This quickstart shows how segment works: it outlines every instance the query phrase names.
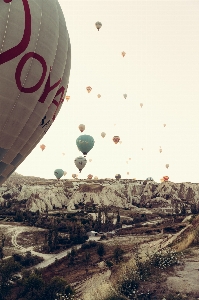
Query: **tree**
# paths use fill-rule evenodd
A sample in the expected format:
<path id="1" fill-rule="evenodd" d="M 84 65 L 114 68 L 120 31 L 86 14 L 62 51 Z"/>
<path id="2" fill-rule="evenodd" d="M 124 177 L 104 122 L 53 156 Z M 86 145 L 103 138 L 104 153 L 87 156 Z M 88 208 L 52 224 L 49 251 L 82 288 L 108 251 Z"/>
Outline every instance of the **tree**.
<path id="1" fill-rule="evenodd" d="M 186 209 L 184 203 L 181 208 L 181 215 L 184 216 L 186 215 Z"/>
<path id="2" fill-rule="evenodd" d="M 119 211 L 118 209 L 117 219 L 117 223 L 120 223 L 120 216 Z"/>
<path id="3" fill-rule="evenodd" d="M 121 247 L 117 246 L 114 250 L 114 254 L 113 254 L 115 262 L 118 263 L 122 260 L 123 260 L 123 257 L 124 251 Z"/>
<path id="4" fill-rule="evenodd" d="M 102 259 L 105 254 L 106 253 L 105 248 L 103 243 L 100 243 L 97 249 L 97 254 L 99 255 L 100 259 L 101 261 Z"/>
<path id="5" fill-rule="evenodd" d="M 91 260 L 91 254 L 90 253 L 86 251 L 85 254 L 84 258 L 83 259 L 83 260 L 85 264 L 86 275 L 88 272 L 88 267 L 89 263 Z"/>

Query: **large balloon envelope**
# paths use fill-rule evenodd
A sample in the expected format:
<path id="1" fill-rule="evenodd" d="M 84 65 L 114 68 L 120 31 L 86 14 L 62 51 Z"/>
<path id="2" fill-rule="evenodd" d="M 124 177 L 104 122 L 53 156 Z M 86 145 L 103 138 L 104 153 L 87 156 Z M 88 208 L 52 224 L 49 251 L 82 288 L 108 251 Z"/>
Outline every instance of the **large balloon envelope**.
<path id="1" fill-rule="evenodd" d="M 87 155 L 87 154 L 93 147 L 95 142 L 92 136 L 88 135 L 82 135 L 78 137 L 76 141 L 76 144 L 79 150 L 85 155 Z"/>
<path id="2" fill-rule="evenodd" d="M 77 157 L 74 161 L 76 166 L 79 170 L 80 174 L 82 170 L 85 166 L 87 162 L 86 158 L 81 156 Z"/>
<path id="3" fill-rule="evenodd" d="M 5 0 L 0 2 L 0 113 L 0 184 L 4 182 L 26 158 L 40 141 L 48 130 L 58 114 L 64 100 L 68 85 L 71 62 L 71 49 L 69 35 L 67 30 L 63 13 L 57 0 L 49 0 L 45 3 L 41 0 L 34 1 L 28 0 Z"/>
<path id="4" fill-rule="evenodd" d="M 54 175 L 55 175 L 57 179 L 59 179 L 64 175 L 64 171 L 61 169 L 57 169 L 54 171 Z"/>

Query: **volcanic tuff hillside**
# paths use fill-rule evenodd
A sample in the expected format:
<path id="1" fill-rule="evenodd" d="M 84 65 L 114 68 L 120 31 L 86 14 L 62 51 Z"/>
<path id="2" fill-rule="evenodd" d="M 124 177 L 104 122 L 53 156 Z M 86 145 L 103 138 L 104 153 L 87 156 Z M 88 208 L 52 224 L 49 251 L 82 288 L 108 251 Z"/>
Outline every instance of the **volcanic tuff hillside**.
<path id="1" fill-rule="evenodd" d="M 192 206 L 199 207 L 199 184 L 186 182 L 182 183 L 165 182 L 161 183 L 157 183 L 153 181 L 122 179 L 118 181 L 111 179 L 89 180 L 56 180 L 24 176 L 14 173 L 0 188 L 0 205 L 6 205 L 7 201 L 17 200 L 23 203 L 22 208 L 31 211 L 43 211 L 66 207 L 70 210 L 75 208 L 74 205 L 80 203 L 87 203 L 88 206 L 93 204 L 104 205 L 112 205 L 126 208 L 135 207 L 150 208 L 151 213 L 155 212 L 170 213 L 180 212 L 183 206 L 189 212 Z"/>

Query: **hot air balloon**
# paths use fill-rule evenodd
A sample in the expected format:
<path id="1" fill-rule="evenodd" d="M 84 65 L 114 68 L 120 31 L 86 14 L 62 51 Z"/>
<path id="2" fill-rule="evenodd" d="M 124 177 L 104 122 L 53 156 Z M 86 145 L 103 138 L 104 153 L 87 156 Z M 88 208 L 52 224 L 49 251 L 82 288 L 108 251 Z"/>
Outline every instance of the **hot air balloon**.
<path id="1" fill-rule="evenodd" d="M 164 179 L 162 178 L 160 179 L 161 183 L 164 182 Z"/>
<path id="2" fill-rule="evenodd" d="M 98 177 L 96 176 L 95 175 L 94 180 L 98 180 Z"/>
<path id="3" fill-rule="evenodd" d="M 65 172 L 64 170 L 64 177 L 67 173 L 66 170 Z"/>
<path id="4" fill-rule="evenodd" d="M 119 141 L 120 145 L 122 142 L 123 141 Z"/>
<path id="5" fill-rule="evenodd" d="M 167 176 L 163 176 L 164 181 L 168 181 L 169 179 L 169 177 Z"/>
<path id="6" fill-rule="evenodd" d="M 129 172 L 127 172 L 127 175 L 129 175 Z"/>
<path id="7" fill-rule="evenodd" d="M 93 177 L 93 175 L 89 174 L 87 177 L 87 179 L 91 180 Z"/>
<path id="8" fill-rule="evenodd" d="M 78 177 L 78 175 L 76 174 L 72 174 L 72 178 L 74 178 L 74 179 Z"/>
<path id="9" fill-rule="evenodd" d="M 89 162 L 92 162 L 92 159 L 89 159 Z"/>
<path id="10" fill-rule="evenodd" d="M 146 180 L 153 181 L 155 180 L 151 177 L 147 177 Z"/>
<path id="11" fill-rule="evenodd" d="M 131 160 L 131 158 L 128 159 Z"/>
<path id="12" fill-rule="evenodd" d="M 144 149 L 142 148 L 141 148 L 142 150 Z"/>
<path id="13" fill-rule="evenodd" d="M 102 23 L 98 21 L 95 23 L 95 25 L 98 30 L 99 32 L 99 30 L 102 26 Z"/>
<path id="14" fill-rule="evenodd" d="M 115 176 L 116 180 L 117 180 L 121 179 L 121 175 L 120 174 L 116 174 Z"/>
<path id="15" fill-rule="evenodd" d="M 113 142 L 116 144 L 120 141 L 120 137 L 118 136 L 114 136 L 113 138 Z"/>
<path id="16" fill-rule="evenodd" d="M 65 154 L 66 153 L 62 153 L 63 157 Z"/>
<path id="17" fill-rule="evenodd" d="M 128 161 L 125 162 L 128 164 Z"/>
<path id="18" fill-rule="evenodd" d="M 43 143 L 42 145 L 40 145 L 41 150 L 43 151 L 46 147 Z"/>
<path id="19" fill-rule="evenodd" d="M 167 124 L 163 124 L 164 128 L 166 125 Z"/>
<path id="20" fill-rule="evenodd" d="M 107 135 L 106 134 L 105 132 L 102 132 L 101 135 L 103 138 Z"/>
<path id="21" fill-rule="evenodd" d="M 56 169 L 54 172 L 54 174 L 58 180 L 64 175 L 64 171 L 61 169 Z"/>
<path id="22" fill-rule="evenodd" d="M 93 89 L 89 86 L 87 87 L 86 88 L 89 94 L 91 91 Z"/>
<path id="23" fill-rule="evenodd" d="M 126 99 L 127 98 L 127 94 L 123 94 L 124 98 Z"/>
<path id="24" fill-rule="evenodd" d="M 102 96 L 99 94 L 96 96 L 99 98 Z"/>
<path id="25" fill-rule="evenodd" d="M 123 57 L 127 54 L 123 51 L 122 53 L 121 53 Z"/>
<path id="26" fill-rule="evenodd" d="M 67 101 L 68 102 L 70 98 L 70 96 L 66 96 L 65 98 Z"/>
<path id="27" fill-rule="evenodd" d="M 76 141 L 76 144 L 79 150 L 85 155 L 87 155 L 87 154 L 93 147 L 95 142 L 92 136 L 88 135 L 82 135 L 78 137 Z"/>
<path id="28" fill-rule="evenodd" d="M 85 129 L 85 125 L 84 124 L 80 124 L 79 127 L 78 127 L 81 132 L 83 132 Z"/>
<path id="29" fill-rule="evenodd" d="M 48 0 L 46 6 L 42 0 L 32 1 L 25 0 L 19 1 L 5 0 L 0 2 L 0 43 L 1 47 L 0 56 L 0 72 L 1 76 L 0 85 L 0 130 L 1 134 L 0 145 L 0 184 L 2 184 L 26 158 L 41 140 L 52 124 L 60 110 L 66 94 L 69 80 L 71 61 L 71 49 L 69 35 L 67 30 L 63 13 L 57 0 Z"/>
<path id="30" fill-rule="evenodd" d="M 169 166 L 169 164 L 166 164 L 166 168 L 170 167 Z"/>
<path id="31" fill-rule="evenodd" d="M 80 174 L 82 170 L 85 166 L 87 162 L 86 158 L 81 156 L 77 157 L 74 161 L 76 166 L 79 170 Z"/>
<path id="32" fill-rule="evenodd" d="M 142 108 L 143 107 L 143 103 L 140 103 L 140 107 Z"/>
<path id="33" fill-rule="evenodd" d="M 162 152 L 162 148 L 160 146 L 159 152 L 161 153 Z"/>

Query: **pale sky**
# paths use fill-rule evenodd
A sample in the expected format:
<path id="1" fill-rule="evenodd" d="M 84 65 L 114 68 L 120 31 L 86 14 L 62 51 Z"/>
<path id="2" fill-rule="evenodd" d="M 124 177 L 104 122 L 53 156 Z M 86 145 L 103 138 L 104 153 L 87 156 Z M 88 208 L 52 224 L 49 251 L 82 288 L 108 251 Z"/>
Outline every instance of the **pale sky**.
<path id="1" fill-rule="evenodd" d="M 64 102 L 61 110 L 51 128 L 37 146 L 16 171 L 22 175 L 37 176 L 44 178 L 54 178 L 54 170 L 60 168 L 68 173 L 63 179 L 71 178 L 73 173 L 79 174 L 79 178 L 87 178 L 88 173 L 101 178 L 114 178 L 116 173 L 120 173 L 123 178 L 145 179 L 151 175 L 158 183 L 163 175 L 168 175 L 171 181 L 176 182 L 188 181 L 199 182 L 199 1 L 168 1 L 144 1 L 140 0 L 120 1 L 100 1 L 96 0 L 86 1 L 75 1 L 59 0 L 64 14 L 71 41 L 72 57 L 71 70 L 67 95 L 70 95 L 70 100 Z M 94 137 L 95 144 L 92 150 L 87 154 L 87 160 L 92 159 L 85 167 L 80 175 L 74 163 L 75 157 L 83 155 L 77 150 L 76 139 L 82 134 L 88 134 Z M 119 135 L 123 144 L 115 145 L 112 139 L 114 135 Z M 82 122 L 87 127 L 83 133 L 79 131 L 78 127 Z M 95 26 L 95 21 L 100 21 L 103 27 L 98 31 Z M 40 148 L 40 144 L 46 144 L 46 149 L 42 152 Z M 92 91 L 87 93 L 86 86 L 92 86 Z M 101 131 L 106 132 L 106 138 L 101 137 Z M 121 51 L 126 51 L 126 56 L 122 58 Z M 101 98 L 97 98 L 97 94 L 101 94 Z M 162 153 L 158 152 L 161 145 Z M 122 97 L 126 92 L 127 98 Z M 169 168 L 164 167 L 168 162 Z M 142 109 L 139 103 L 143 103 Z"/>

